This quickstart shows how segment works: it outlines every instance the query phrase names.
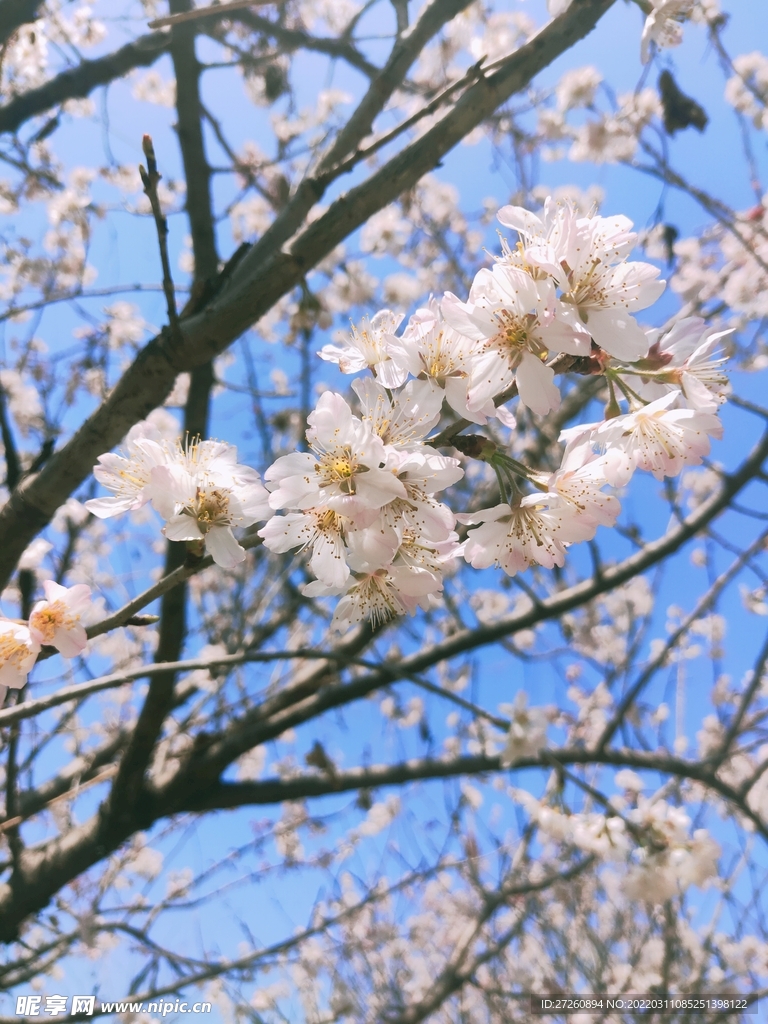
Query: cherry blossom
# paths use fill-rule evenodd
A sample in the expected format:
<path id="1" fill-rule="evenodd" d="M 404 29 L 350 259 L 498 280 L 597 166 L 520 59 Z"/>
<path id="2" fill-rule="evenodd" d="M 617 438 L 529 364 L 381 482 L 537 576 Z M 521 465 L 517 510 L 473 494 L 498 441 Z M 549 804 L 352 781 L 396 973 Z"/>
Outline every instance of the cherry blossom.
<path id="1" fill-rule="evenodd" d="M 311 548 L 310 569 L 320 581 L 332 588 L 343 587 L 349 575 L 344 540 L 344 518 L 330 508 L 310 508 L 303 512 L 290 513 L 280 516 L 274 516 L 259 532 L 267 548 L 277 553 L 284 553 L 290 550 Z"/>
<path id="2" fill-rule="evenodd" d="M 179 452 L 182 461 L 173 464 L 154 467 L 151 475 L 150 494 L 153 505 L 166 521 L 163 531 L 170 541 L 205 542 L 205 547 L 218 565 L 230 569 L 245 559 L 245 551 L 234 536 L 233 528 L 244 528 L 269 518 L 272 514 L 268 494 L 255 470 L 236 463 L 237 453 L 235 447 L 216 442 L 204 442 Z"/>
<path id="3" fill-rule="evenodd" d="M 381 384 L 386 387 L 394 388 L 403 384 L 408 372 L 393 361 L 390 350 L 391 344 L 395 339 L 395 333 L 403 318 L 403 314 L 396 314 L 388 310 L 381 310 L 369 322 L 365 319 L 359 329 L 353 325 L 351 334 L 342 345 L 326 345 L 318 353 L 324 360 L 337 363 L 341 371 L 348 374 L 360 372 L 367 368 L 371 369 Z"/>
<path id="4" fill-rule="evenodd" d="M 83 583 L 67 588 L 51 580 L 44 580 L 43 585 L 45 599 L 35 604 L 29 619 L 29 630 L 31 635 L 40 646 L 44 644 L 53 646 L 66 658 L 74 657 L 83 651 L 87 642 L 86 632 L 81 620 L 91 607 L 91 588 Z"/>
<path id="5" fill-rule="evenodd" d="M 652 473 L 657 479 L 678 474 L 685 465 L 698 465 L 710 450 L 710 437 L 718 438 L 722 437 L 722 423 L 713 413 L 680 407 L 680 392 L 673 391 L 634 412 L 608 420 L 603 423 L 569 429 L 561 433 L 561 440 L 589 439 L 593 445 L 607 448 L 604 469 L 607 482 L 615 486 L 624 486 L 638 467 Z"/>
<path id="6" fill-rule="evenodd" d="M 536 563 L 550 568 L 564 565 L 566 548 L 572 543 L 589 539 L 594 535 L 595 524 L 554 494 L 529 494 L 512 506 L 506 503 L 471 514 L 456 515 L 459 522 L 477 527 L 470 531 L 464 549 L 464 557 L 474 568 L 486 568 L 497 564 L 511 577 Z"/>
<path id="7" fill-rule="evenodd" d="M 307 435 L 311 452 L 298 452 L 281 457 L 266 471 L 264 479 L 271 492 L 269 503 L 274 510 L 289 508 L 303 509 L 326 507 L 353 518 L 382 507 L 394 498 L 406 496 L 405 488 L 391 471 L 385 468 L 386 452 L 384 444 L 368 425 L 353 415 L 343 396 L 326 391 L 308 420 L 309 428 Z"/>
<path id="8" fill-rule="evenodd" d="M 0 686 L 18 690 L 26 684 L 27 677 L 36 660 L 41 647 L 27 625 L 0 618 Z"/>
<path id="9" fill-rule="evenodd" d="M 431 299 L 428 306 L 418 309 L 411 317 L 403 334 L 390 348 L 395 362 L 417 379 L 413 392 L 414 398 L 427 403 L 434 400 L 433 395 L 444 398 L 455 412 L 473 422 L 482 424 L 495 415 L 495 408 L 490 398 L 480 407 L 469 408 L 467 393 L 470 382 L 473 351 L 472 341 L 453 329 L 444 319 L 437 300 Z"/>
<path id="10" fill-rule="evenodd" d="M 650 60 L 652 43 L 661 48 L 678 46 L 682 40 L 682 23 L 692 12 L 694 5 L 694 0 L 650 0 L 651 10 L 645 22 L 641 38 L 641 60 L 644 65 Z"/>
<path id="11" fill-rule="evenodd" d="M 590 444 L 581 442 L 577 439 L 566 448 L 560 468 L 548 476 L 533 477 L 550 493 L 558 495 L 564 503 L 571 506 L 587 521 L 606 526 L 613 526 L 620 511 L 620 503 L 614 495 L 605 493 L 603 489 L 608 483 L 605 472 L 606 459 L 597 455 Z"/>
<path id="12" fill-rule="evenodd" d="M 639 370 L 639 378 L 631 377 L 627 379 L 633 389 L 647 399 L 652 400 L 670 392 L 680 390 L 689 406 L 702 411 L 713 412 L 725 401 L 730 388 L 728 379 L 721 369 L 727 359 L 720 351 L 720 341 L 731 334 L 733 330 L 720 330 L 708 327 L 702 318 L 690 317 L 679 320 L 665 335 L 658 331 L 647 331 L 651 345 L 647 356 L 634 366 Z"/>
<path id="13" fill-rule="evenodd" d="M 555 304 L 555 318 L 573 328 L 586 327 L 596 344 L 617 358 L 633 360 L 644 357 L 648 349 L 648 339 L 631 314 L 652 304 L 664 290 L 665 282 L 657 280 L 660 271 L 648 263 L 625 261 L 636 239 L 627 217 L 579 217 L 574 207 L 566 204 L 557 206 L 550 200 L 545 205 L 544 220 L 518 207 L 504 207 L 498 214 L 501 223 L 518 231 L 521 239 L 521 253 L 509 252 L 508 259 L 532 266 L 542 273 L 550 276 L 561 292 Z"/>
<path id="14" fill-rule="evenodd" d="M 581 324 L 571 326 L 555 319 L 546 309 L 546 300 L 541 298 L 535 282 L 528 274 L 518 268 L 497 264 L 492 271 L 481 270 L 476 277 L 467 303 L 462 303 L 453 293 L 447 293 L 442 304 L 445 319 L 461 334 L 479 343 L 473 353 L 470 388 L 467 397 L 470 410 L 481 408 L 516 381 L 521 402 L 542 415 L 559 406 L 560 394 L 555 384 L 553 371 L 541 361 L 551 351 L 588 355 L 590 350 L 590 335 Z"/>
<path id="15" fill-rule="evenodd" d="M 340 633 L 346 632 L 355 624 L 367 618 L 374 626 L 405 614 L 414 615 L 417 609 L 429 607 L 429 598 L 441 590 L 442 582 L 438 575 L 426 569 L 416 568 L 406 565 L 374 566 L 351 555 L 350 562 L 351 572 L 342 596 L 334 612 L 330 628 Z M 305 596 L 313 597 L 338 595 L 341 591 L 316 581 L 304 587 Z"/>
<path id="16" fill-rule="evenodd" d="M 107 452 L 99 457 L 99 465 L 94 468 L 94 476 L 102 486 L 113 492 L 113 496 L 91 499 L 85 502 L 86 509 L 99 518 L 107 518 L 140 508 L 150 500 L 152 472 L 155 468 L 166 465 L 173 456 L 166 445 L 149 437 L 138 437 L 127 440 L 128 457 Z"/>
<path id="17" fill-rule="evenodd" d="M 361 407 L 361 417 L 382 440 L 387 445 L 397 448 L 412 449 L 418 447 L 440 418 L 443 396 L 439 389 L 426 390 L 418 386 L 420 382 L 411 380 L 395 395 L 388 394 L 386 388 L 370 377 L 353 380 L 352 387 L 358 397 Z"/>
<path id="18" fill-rule="evenodd" d="M 529 707 L 527 695 L 524 690 L 519 690 L 513 704 L 502 704 L 499 708 L 500 712 L 510 717 L 509 730 L 501 756 L 501 764 L 507 768 L 520 758 L 537 755 L 541 748 L 547 745 L 547 730 L 551 717 L 549 709 L 542 707 Z"/>

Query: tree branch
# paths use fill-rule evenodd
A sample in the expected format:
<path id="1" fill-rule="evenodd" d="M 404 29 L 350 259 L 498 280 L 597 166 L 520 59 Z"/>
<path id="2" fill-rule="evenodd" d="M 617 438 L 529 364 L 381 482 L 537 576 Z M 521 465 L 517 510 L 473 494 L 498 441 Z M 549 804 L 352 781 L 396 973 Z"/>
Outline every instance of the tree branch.
<path id="1" fill-rule="evenodd" d="M 22 25 L 32 23 L 38 19 L 44 0 L 3 0 L 0 4 L 0 45 L 6 43 L 10 38 Z"/>
<path id="2" fill-rule="evenodd" d="M 192 306 L 205 301 L 213 288 L 219 261 L 216 243 L 211 193 L 211 174 L 203 138 L 203 110 L 200 94 L 201 67 L 197 59 L 195 44 L 196 25 L 176 24 L 171 33 L 171 53 L 177 84 L 177 129 L 187 187 L 186 210 L 189 219 L 194 260 L 194 275 L 191 299 Z M 176 674 L 168 669 L 152 675 L 150 685 L 135 728 L 121 762 L 109 799 L 109 813 L 114 817 L 127 818 L 142 789 L 143 777 L 164 722 L 173 705 Z M 186 587 L 182 585 L 163 594 L 156 663 L 176 662 L 182 651 L 186 633 Z M 213 384 L 213 366 L 211 360 L 193 370 L 185 408 L 184 433 L 188 440 L 207 437 L 211 391 Z M 169 541 L 166 551 L 165 575 L 169 575 L 183 566 L 187 556 L 186 544 Z M 170 0 L 170 10 L 173 17 L 183 17 L 192 11 L 191 0 Z M 172 335 L 180 334 L 173 302 Z"/>
<path id="3" fill-rule="evenodd" d="M 14 132 L 28 120 L 71 99 L 86 97 L 95 89 L 127 74 L 135 68 L 152 65 L 169 47 L 171 41 L 167 32 L 155 32 L 140 37 L 116 51 L 103 57 L 84 61 L 76 67 L 62 72 L 44 84 L 14 97 L 0 109 L 0 133 Z"/>

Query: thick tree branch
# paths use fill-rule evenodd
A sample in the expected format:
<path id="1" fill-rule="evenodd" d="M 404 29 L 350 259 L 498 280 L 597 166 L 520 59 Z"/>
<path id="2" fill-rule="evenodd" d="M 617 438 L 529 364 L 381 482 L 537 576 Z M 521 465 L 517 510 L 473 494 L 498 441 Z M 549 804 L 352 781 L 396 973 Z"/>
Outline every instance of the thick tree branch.
<path id="1" fill-rule="evenodd" d="M 38 19 L 44 0 L 1 0 L 0 5 L 0 45 L 6 43 L 10 38 L 22 25 L 31 23 Z"/>
<path id="2" fill-rule="evenodd" d="M 140 37 L 111 54 L 92 60 L 84 61 L 76 67 L 62 72 L 44 84 L 14 97 L 0 109 L 0 133 L 14 132 L 30 119 L 71 99 L 87 97 L 94 89 L 107 84 L 127 74 L 135 68 L 152 65 L 170 46 L 170 36 L 164 32 L 156 32 Z"/>
<path id="3" fill-rule="evenodd" d="M 625 748 L 598 751 L 572 748 L 553 748 L 538 755 L 518 759 L 510 769 L 504 767 L 499 756 L 469 755 L 451 759 L 414 759 L 403 763 L 354 769 L 331 776 L 318 774 L 288 779 L 275 778 L 252 782 L 220 783 L 202 791 L 190 791 L 186 803 L 174 810 L 199 812 L 280 803 L 284 801 L 316 798 L 360 790 L 402 785 L 406 783 L 534 768 L 550 769 L 554 757 L 562 766 L 599 765 L 651 771 L 699 782 L 725 798 L 750 819 L 768 843 L 768 827 L 759 814 L 748 806 L 737 790 L 720 779 L 709 766 L 699 761 L 688 761 L 660 751 L 641 751 Z"/>

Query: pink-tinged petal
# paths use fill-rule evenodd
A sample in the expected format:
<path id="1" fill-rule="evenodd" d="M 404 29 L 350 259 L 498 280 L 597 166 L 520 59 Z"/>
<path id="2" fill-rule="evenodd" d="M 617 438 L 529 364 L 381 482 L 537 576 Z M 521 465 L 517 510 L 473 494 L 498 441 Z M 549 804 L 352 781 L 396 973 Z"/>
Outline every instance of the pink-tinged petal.
<path id="1" fill-rule="evenodd" d="M 343 588 L 331 587 L 320 580 L 314 580 L 309 583 L 304 585 L 300 588 L 303 595 L 309 597 L 319 597 L 336 596 L 343 591 Z"/>
<path id="2" fill-rule="evenodd" d="M 540 334 L 542 341 L 548 350 L 580 356 L 589 356 L 591 349 L 591 335 L 575 313 L 565 314 L 565 304 L 560 303 L 557 316 L 542 326 Z"/>
<path id="3" fill-rule="evenodd" d="M 691 407 L 701 412 L 714 412 L 720 405 L 704 383 L 691 374 L 683 372 L 682 377 L 682 386 L 685 397 Z"/>
<path id="4" fill-rule="evenodd" d="M 178 465 L 155 466 L 151 471 L 149 484 L 145 490 L 155 509 L 164 519 L 169 519 L 174 515 L 177 505 L 187 505 L 193 502 L 197 488 L 197 479 L 183 467 Z"/>
<path id="5" fill-rule="evenodd" d="M 86 584 L 77 584 L 67 589 L 67 602 L 71 612 L 80 615 L 89 609 L 92 601 L 92 592 L 90 587 Z"/>
<path id="6" fill-rule="evenodd" d="M 20 689 L 25 685 L 29 670 L 25 671 L 20 670 L 10 663 L 5 663 L 0 668 L 0 686 L 10 689 Z"/>
<path id="7" fill-rule="evenodd" d="M 439 576 L 425 569 L 400 566 L 390 566 L 388 572 L 397 589 L 404 595 L 418 597 L 433 593 L 442 588 L 442 582 Z"/>
<path id="8" fill-rule="evenodd" d="M 475 568 L 482 569 L 491 567 L 501 556 L 502 547 L 506 536 L 506 525 L 491 522 L 487 522 L 471 531 L 464 545 L 464 559 Z"/>
<path id="9" fill-rule="evenodd" d="M 348 434 L 352 425 L 352 412 L 346 401 L 340 394 L 328 391 L 321 395 L 314 410 L 307 419 L 308 424 L 307 439 L 311 442 L 317 442 L 325 447 L 330 447 L 337 442 L 338 438 Z"/>
<path id="10" fill-rule="evenodd" d="M 513 412 L 509 408 L 507 405 L 501 405 L 496 408 L 496 418 L 505 426 L 510 429 L 515 429 L 517 425 L 517 422 Z"/>
<path id="11" fill-rule="evenodd" d="M 520 268 L 496 263 L 492 271 L 492 280 L 496 292 L 505 299 L 509 299 L 521 313 L 529 312 L 537 306 L 539 299 L 536 283 L 531 276 Z"/>
<path id="12" fill-rule="evenodd" d="M 489 417 L 495 417 L 495 408 L 491 397 L 487 397 L 470 410 L 468 403 L 467 380 L 460 378 L 449 378 L 445 383 L 445 393 L 446 399 L 451 408 L 461 416 L 481 425 L 485 425 Z"/>
<path id="13" fill-rule="evenodd" d="M 608 484 L 617 487 L 623 487 L 629 482 L 636 468 L 636 463 L 632 457 L 621 448 L 616 447 L 608 449 L 605 459 L 605 477 Z"/>
<path id="14" fill-rule="evenodd" d="M 341 372 L 348 374 L 361 372 L 367 368 L 367 363 L 362 354 L 345 347 L 328 344 L 318 351 L 317 355 L 324 360 L 338 364 Z"/>
<path id="15" fill-rule="evenodd" d="M 408 371 L 401 366 L 394 362 L 392 358 L 388 358 L 376 364 L 375 369 L 376 379 L 382 386 L 392 389 L 400 387 L 405 381 L 408 375 Z"/>
<path id="16" fill-rule="evenodd" d="M 46 599 L 50 602 L 58 600 L 65 600 L 68 596 L 70 592 L 65 586 L 59 584 L 53 580 L 44 580 L 43 587 Z M 87 588 L 89 592 L 91 588 Z"/>
<path id="17" fill-rule="evenodd" d="M 620 293 L 624 292 L 627 296 L 624 304 L 629 310 L 637 311 L 645 308 L 655 302 L 659 298 L 666 288 L 666 281 L 658 279 L 660 271 L 651 264 L 640 262 L 621 263 L 615 268 L 611 276 L 611 290 Z"/>
<path id="18" fill-rule="evenodd" d="M 565 286 L 567 282 L 555 249 L 552 245 L 544 244 L 536 244 L 525 248 L 525 258 L 532 265 L 550 274 L 561 286 Z"/>
<path id="19" fill-rule="evenodd" d="M 524 352 L 516 373 L 516 379 L 521 402 L 538 415 L 542 415 L 555 410 L 559 407 L 561 398 L 559 390 L 554 381 L 554 372 L 551 367 L 546 366 L 539 358 L 528 352 Z"/>
<path id="20" fill-rule="evenodd" d="M 53 642 L 53 646 L 66 658 L 72 658 L 77 656 L 85 649 L 87 642 L 87 635 L 83 626 L 79 624 L 74 624 L 65 628 L 57 628 L 54 633 Z"/>
<path id="21" fill-rule="evenodd" d="M 213 527 L 206 536 L 206 548 L 216 564 L 225 569 L 232 569 L 246 558 L 245 550 L 238 543 L 229 527 Z"/>
<path id="22" fill-rule="evenodd" d="M 371 566 L 386 566 L 393 560 L 402 538 L 394 528 L 377 521 L 371 527 L 352 531 L 346 535 L 351 554 L 356 558 Z"/>
<path id="23" fill-rule="evenodd" d="M 511 514 L 511 506 L 506 503 L 502 503 L 490 508 L 479 510 L 473 513 L 456 513 L 455 517 L 458 522 L 464 525 L 475 525 L 487 522 L 493 522 Z"/>

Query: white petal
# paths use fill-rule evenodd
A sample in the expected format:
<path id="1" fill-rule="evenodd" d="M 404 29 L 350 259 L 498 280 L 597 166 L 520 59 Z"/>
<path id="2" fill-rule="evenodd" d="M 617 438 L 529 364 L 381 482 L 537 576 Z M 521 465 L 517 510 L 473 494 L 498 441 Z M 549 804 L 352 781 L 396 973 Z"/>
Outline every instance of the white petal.
<path id="1" fill-rule="evenodd" d="M 337 588 L 343 587 L 349 576 L 349 568 L 346 562 L 344 544 L 339 534 L 331 535 L 320 533 L 315 542 L 312 556 L 310 560 L 310 567 L 319 580 L 330 587 Z"/>
<path id="2" fill-rule="evenodd" d="M 101 519 L 106 519 L 136 508 L 145 503 L 144 501 L 137 502 L 136 496 L 124 497 L 115 497 L 107 497 L 90 499 L 85 502 L 85 506 L 90 513 Z"/>
<path id="3" fill-rule="evenodd" d="M 628 361 L 634 361 L 647 355 L 649 345 L 646 334 L 629 313 L 621 307 L 606 309 L 589 309 L 586 325 L 596 343 L 607 352 L 617 358 Z"/>
<path id="4" fill-rule="evenodd" d="M 554 382 L 554 371 L 531 353 L 525 351 L 516 372 L 516 379 L 521 402 L 539 415 L 543 415 L 558 408 L 561 396 L 558 388 Z"/>
<path id="5" fill-rule="evenodd" d="M 503 207 L 498 211 L 497 218 L 501 224 L 523 234 L 534 236 L 544 233 L 544 225 L 538 216 L 523 207 L 508 205 Z"/>
<path id="6" fill-rule="evenodd" d="M 164 534 L 169 540 L 180 541 L 200 540 L 203 536 L 195 519 L 188 515 L 180 514 L 169 519 L 163 530 Z"/>
<path id="7" fill-rule="evenodd" d="M 245 551 L 236 540 L 229 527 L 213 527 L 206 536 L 206 548 L 212 557 L 215 563 L 223 568 L 230 569 L 234 567 L 245 559 L 246 555 Z"/>
<path id="8" fill-rule="evenodd" d="M 506 405 L 502 405 L 496 408 L 496 418 L 505 426 L 510 429 L 515 429 L 517 424 L 516 419 L 512 411 Z"/>

